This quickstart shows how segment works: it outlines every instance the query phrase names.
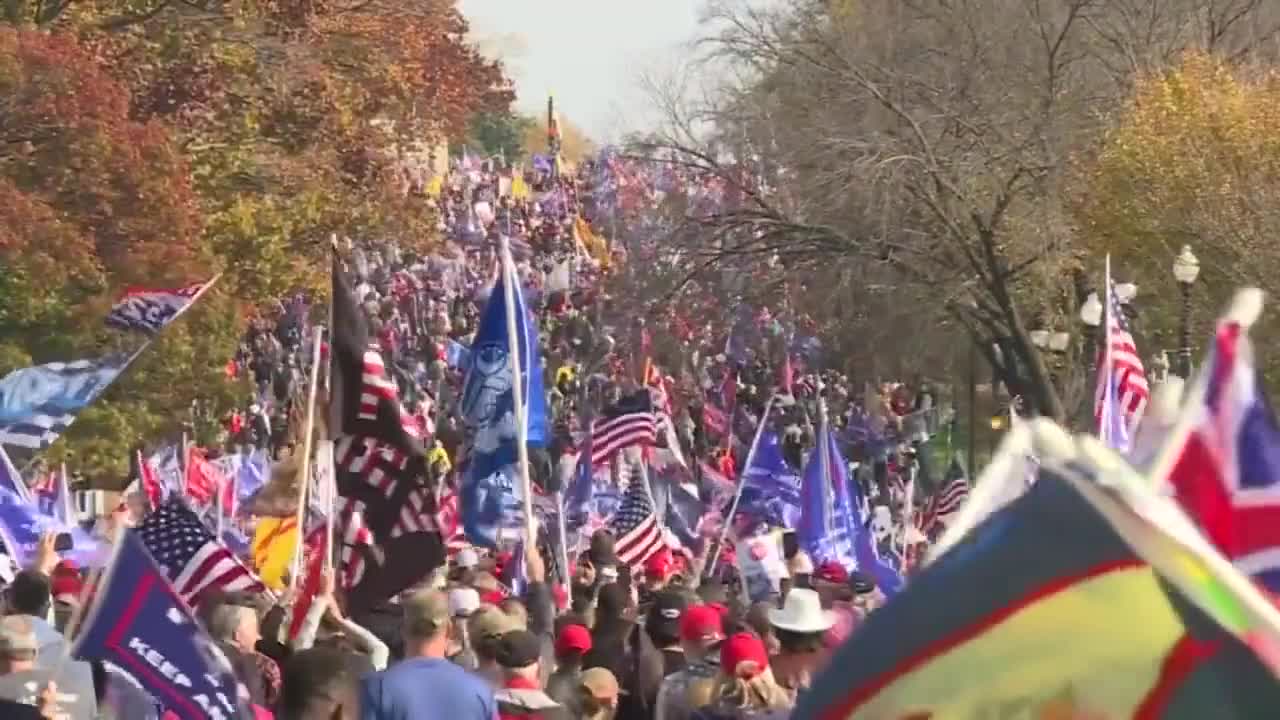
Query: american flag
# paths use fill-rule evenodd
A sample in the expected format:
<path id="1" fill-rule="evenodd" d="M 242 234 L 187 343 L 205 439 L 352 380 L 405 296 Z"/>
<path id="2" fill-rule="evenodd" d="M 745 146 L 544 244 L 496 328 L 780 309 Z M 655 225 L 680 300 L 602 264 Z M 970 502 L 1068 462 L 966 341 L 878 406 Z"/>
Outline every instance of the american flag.
<path id="1" fill-rule="evenodd" d="M 927 537 L 951 515 L 959 511 L 969 496 L 969 482 L 963 475 L 954 476 L 942 487 L 927 499 L 924 505 L 919 511 L 916 527 Z M 950 471 L 948 475 L 955 475 Z"/>
<path id="2" fill-rule="evenodd" d="M 341 586 L 345 589 L 350 589 L 359 584 L 363 578 L 366 570 L 366 558 L 370 558 L 380 565 L 383 561 L 382 553 L 365 519 L 365 506 L 361 501 L 346 497 L 338 497 L 336 501 L 338 521 L 335 525 L 341 532 L 340 564 L 341 571 L 340 576 Z"/>
<path id="3" fill-rule="evenodd" d="M 1122 307 L 1108 273 L 1106 286 L 1105 339 L 1101 350 L 1095 397 L 1095 414 L 1100 436 L 1107 445 L 1117 450 L 1128 451 L 1130 433 L 1141 418 L 1149 397 L 1149 388 L 1144 368 Z"/>
<path id="4" fill-rule="evenodd" d="M 1242 571 L 1274 593 L 1280 591 L 1280 427 L 1260 384 L 1250 342 L 1244 328 L 1237 322 L 1224 322 L 1219 325 L 1212 352 L 1206 364 L 1208 377 L 1200 396 L 1192 399 L 1186 410 L 1194 419 L 1186 433 L 1169 441 L 1178 445 L 1178 455 L 1166 477 L 1182 507 L 1196 520 L 1210 541 Z"/>
<path id="5" fill-rule="evenodd" d="M 593 423 L 591 430 L 591 459 L 593 466 L 609 462 L 618 452 L 628 447 L 637 445 L 652 446 L 657 442 L 657 419 L 653 411 L 650 393 L 645 389 L 621 400 L 616 404 L 606 409 L 604 418 Z"/>
<path id="6" fill-rule="evenodd" d="M 643 477 L 632 480 L 625 494 L 621 505 L 609 524 L 615 537 L 615 551 L 619 562 L 628 565 L 638 572 L 648 558 L 665 547 L 664 533 L 653 508 Z"/>
<path id="7" fill-rule="evenodd" d="M 178 593 L 189 605 L 194 605 L 202 593 L 209 589 L 260 592 L 265 589 L 260 580 L 235 557 L 201 522 L 194 512 L 177 500 L 170 500 L 149 515 L 138 527 L 140 538 L 156 561 L 162 568 Z"/>

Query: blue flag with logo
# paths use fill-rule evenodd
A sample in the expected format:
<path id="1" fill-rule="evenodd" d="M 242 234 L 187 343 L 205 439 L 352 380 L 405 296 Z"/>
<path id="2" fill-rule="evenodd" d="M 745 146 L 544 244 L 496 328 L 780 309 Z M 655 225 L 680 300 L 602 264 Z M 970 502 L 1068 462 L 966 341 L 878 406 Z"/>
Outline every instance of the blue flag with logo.
<path id="1" fill-rule="evenodd" d="M 53 363 L 15 370 L 0 380 L 0 443 L 38 450 L 48 447 L 72 424 L 77 413 L 96 399 L 129 363 L 129 355 L 114 355 L 99 359 Z"/>
<path id="2" fill-rule="evenodd" d="M 510 354 L 514 349 L 519 360 L 519 376 L 526 405 L 527 446 L 544 447 L 548 439 L 549 430 L 537 329 L 517 283 L 513 277 L 516 338 L 509 337 L 504 275 L 515 272 L 508 257 L 503 259 L 503 270 L 490 293 L 473 342 L 460 402 L 461 413 L 472 435 L 471 455 L 461 490 L 462 523 L 468 539 L 478 545 L 493 547 L 506 509 L 513 507 L 512 494 L 520 491 L 517 474 L 507 470 L 517 462 L 517 429 L 513 387 L 517 379 L 511 370 Z"/>
<path id="3" fill-rule="evenodd" d="M 81 659 L 108 661 L 131 677 L 169 711 L 182 720 L 236 719 L 250 717 L 239 695 L 240 688 L 223 653 L 205 633 L 155 563 L 135 531 L 128 531 L 123 537 L 75 645 L 74 654 Z"/>
<path id="4" fill-rule="evenodd" d="M 778 526 L 790 529 L 796 528 L 801 512 L 801 477 L 783 458 L 779 436 L 770 429 L 761 434 L 759 443 L 749 465 L 741 471 L 742 493 L 738 512 L 770 526 Z"/>
<path id="5" fill-rule="evenodd" d="M 847 568 L 858 567 L 854 549 L 854 542 L 860 527 L 850 494 L 847 464 L 839 451 L 835 438 L 825 424 L 818 433 L 818 444 L 811 453 L 804 471 L 801 490 L 801 517 L 797 527 L 797 539 L 801 547 L 815 561 L 835 560 Z M 827 452 L 826 463 L 823 462 L 822 452 Z"/>

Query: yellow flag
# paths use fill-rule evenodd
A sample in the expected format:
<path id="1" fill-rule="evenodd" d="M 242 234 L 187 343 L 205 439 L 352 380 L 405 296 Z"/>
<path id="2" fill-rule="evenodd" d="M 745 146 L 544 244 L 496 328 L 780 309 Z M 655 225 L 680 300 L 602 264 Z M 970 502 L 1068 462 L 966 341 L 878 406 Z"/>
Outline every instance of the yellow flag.
<path id="1" fill-rule="evenodd" d="M 433 197 L 439 197 L 441 194 L 443 186 L 443 176 L 437 174 L 431 178 L 426 187 L 425 191 L 428 196 Z"/>
<path id="2" fill-rule="evenodd" d="M 527 199 L 530 195 L 530 191 L 524 179 L 522 170 L 517 168 L 512 180 L 511 187 L 511 194 L 514 199 L 520 200 Z"/>
<path id="3" fill-rule="evenodd" d="M 281 518 L 267 517 L 261 519 L 256 527 L 251 548 L 253 562 L 260 578 L 271 589 L 278 591 L 284 588 L 284 576 L 290 568 L 299 538 L 296 517 Z"/>
<path id="4" fill-rule="evenodd" d="M 607 241 L 595 233 L 584 218 L 578 216 L 575 220 L 574 231 L 587 253 L 602 265 L 600 266 L 607 269 L 610 265 L 610 255 Z"/>

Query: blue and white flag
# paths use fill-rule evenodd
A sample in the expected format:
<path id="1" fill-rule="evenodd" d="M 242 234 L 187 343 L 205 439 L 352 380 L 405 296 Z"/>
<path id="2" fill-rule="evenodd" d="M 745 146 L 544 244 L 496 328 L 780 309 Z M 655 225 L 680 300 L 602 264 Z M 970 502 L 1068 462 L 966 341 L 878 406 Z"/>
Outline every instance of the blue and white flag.
<path id="1" fill-rule="evenodd" d="M 799 473 L 790 466 L 783 457 L 778 435 L 770 429 L 761 433 L 758 445 L 749 465 L 741 471 L 742 493 L 738 512 L 745 517 L 749 517 L 770 526 L 777 526 L 793 529 L 797 527 L 801 512 L 801 479 Z"/>
<path id="2" fill-rule="evenodd" d="M 33 559 L 41 536 L 45 533 L 68 533 L 72 536 L 73 548 L 62 554 L 82 566 L 93 567 L 101 564 L 103 551 L 98 541 L 74 523 L 64 523 L 53 516 L 42 513 L 36 503 L 20 496 L 7 487 L 0 487 L 0 539 L 7 553 L 19 567 L 27 567 Z"/>
<path id="3" fill-rule="evenodd" d="M 53 363 L 15 370 L 0 380 L 0 443 L 38 450 L 48 447 L 72 424 L 77 413 L 96 399 L 119 375 L 129 363 L 131 356 L 120 354 L 93 360 Z"/>
<path id="4" fill-rule="evenodd" d="M 506 281 L 518 288 L 510 258 L 504 257 L 500 274 L 490 294 L 471 347 L 470 358 L 460 402 L 460 411 L 472 436 L 472 450 L 460 494 L 463 527 L 469 540 L 478 545 L 495 547 L 504 507 L 508 507 L 515 474 L 503 471 L 517 463 L 517 423 L 513 388 L 516 381 L 511 367 L 510 354 L 514 349 L 517 354 L 526 412 L 527 446 L 544 447 L 549 436 L 542 368 L 536 324 L 530 315 L 522 293 L 517 290 L 514 296 L 516 338 L 509 337 L 506 298 Z"/>
<path id="5" fill-rule="evenodd" d="M 182 720 L 207 720 L 251 717 L 242 699 L 240 687 L 224 654 L 200 627 L 145 548 L 135 531 L 125 533 L 96 596 L 95 604 L 76 641 L 74 654 L 81 659 L 107 661 L 131 677 L 167 710 Z"/>
<path id="6" fill-rule="evenodd" d="M 824 424 L 818 432 L 818 444 L 811 453 L 802 478 L 801 497 L 801 515 L 797 528 L 797 539 L 801 547 L 815 562 L 833 560 L 848 568 L 858 567 L 853 543 L 861 527 L 849 488 L 848 466 L 839 451 L 835 438 Z M 828 454 L 824 463 L 822 455 L 824 451 Z"/>
<path id="7" fill-rule="evenodd" d="M 448 366 L 454 369 L 465 369 L 469 360 L 470 351 L 469 347 L 453 339 L 449 339 L 446 344 L 445 351 L 446 355 L 445 359 Z"/>

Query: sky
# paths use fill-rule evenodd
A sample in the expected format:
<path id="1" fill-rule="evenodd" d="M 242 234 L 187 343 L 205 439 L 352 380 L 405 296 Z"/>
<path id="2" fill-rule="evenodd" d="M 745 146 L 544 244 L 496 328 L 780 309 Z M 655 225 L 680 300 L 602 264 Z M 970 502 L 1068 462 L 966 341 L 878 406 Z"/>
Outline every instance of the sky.
<path id="1" fill-rule="evenodd" d="M 625 131 L 644 126 L 646 103 L 639 81 L 641 73 L 670 66 L 674 57 L 688 54 L 688 43 L 696 35 L 699 1 L 693 0 L 477 0 L 460 0 L 460 7 L 471 23 L 474 37 L 485 51 L 502 59 L 516 84 L 520 112 L 544 114 L 547 95 L 553 93 L 559 113 L 600 143 L 615 140 Z"/>

